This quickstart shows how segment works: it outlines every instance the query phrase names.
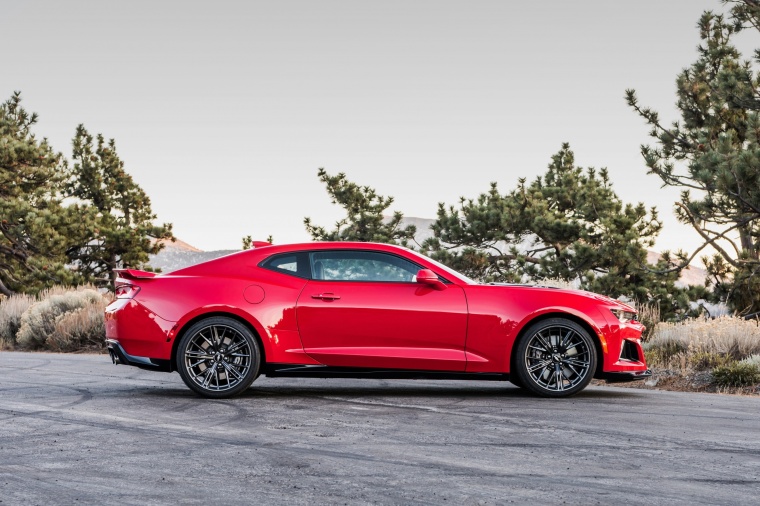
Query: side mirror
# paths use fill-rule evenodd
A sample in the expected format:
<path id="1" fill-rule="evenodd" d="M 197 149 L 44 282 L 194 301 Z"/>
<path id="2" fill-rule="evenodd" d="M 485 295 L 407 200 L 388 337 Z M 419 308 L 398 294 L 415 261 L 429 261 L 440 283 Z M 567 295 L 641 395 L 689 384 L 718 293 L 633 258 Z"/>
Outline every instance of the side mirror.
<path id="1" fill-rule="evenodd" d="M 445 284 L 441 282 L 438 276 L 432 271 L 428 269 L 422 269 L 417 272 L 416 278 L 416 282 L 429 286 L 437 290 L 443 290 L 447 288 Z"/>

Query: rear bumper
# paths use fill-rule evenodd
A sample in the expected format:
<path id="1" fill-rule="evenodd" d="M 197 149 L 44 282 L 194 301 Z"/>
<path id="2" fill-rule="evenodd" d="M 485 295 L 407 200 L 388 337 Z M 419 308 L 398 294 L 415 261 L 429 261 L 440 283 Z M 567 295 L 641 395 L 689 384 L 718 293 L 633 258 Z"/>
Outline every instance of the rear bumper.
<path id="1" fill-rule="evenodd" d="M 652 376 L 652 371 L 648 369 L 643 371 L 614 372 L 606 372 L 601 374 L 601 379 L 605 380 L 609 383 L 635 381 L 640 380 L 644 380 Z"/>
<path id="2" fill-rule="evenodd" d="M 105 310 L 105 332 L 107 340 L 112 340 L 118 343 L 124 352 L 137 357 L 154 357 L 164 360 L 171 360 L 174 337 L 173 329 L 176 323 L 163 319 L 134 299 L 115 299 Z"/>
<path id="3" fill-rule="evenodd" d="M 121 345 L 118 341 L 111 339 L 107 339 L 106 343 L 109 354 L 112 360 L 115 365 L 121 364 L 133 366 L 148 370 L 164 372 L 171 372 L 171 360 L 159 359 L 130 355 L 126 353 Z"/>

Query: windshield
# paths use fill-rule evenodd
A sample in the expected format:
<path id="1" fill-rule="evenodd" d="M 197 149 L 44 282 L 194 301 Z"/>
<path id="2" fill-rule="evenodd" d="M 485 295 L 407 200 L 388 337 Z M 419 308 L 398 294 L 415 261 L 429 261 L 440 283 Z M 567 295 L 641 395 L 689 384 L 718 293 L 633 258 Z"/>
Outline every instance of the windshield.
<path id="1" fill-rule="evenodd" d="M 453 275 L 469 284 L 479 284 L 478 282 L 453 269 L 419 252 L 413 252 L 426 260 L 432 264 L 437 268 L 446 273 Z"/>

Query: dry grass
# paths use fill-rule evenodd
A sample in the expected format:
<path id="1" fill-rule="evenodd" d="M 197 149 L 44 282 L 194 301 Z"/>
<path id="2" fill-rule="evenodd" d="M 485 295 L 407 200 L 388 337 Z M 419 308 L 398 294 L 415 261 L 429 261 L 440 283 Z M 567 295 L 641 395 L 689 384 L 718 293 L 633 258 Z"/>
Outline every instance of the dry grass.
<path id="1" fill-rule="evenodd" d="M 747 320 L 737 317 L 726 316 L 713 319 L 699 318 L 678 323 L 658 323 L 652 338 L 644 345 L 648 362 L 651 366 L 678 372 L 683 375 L 699 371 L 711 371 L 712 382 L 721 387 L 738 387 L 754 385 L 760 381 L 760 328 L 757 321 Z"/>
<path id="2" fill-rule="evenodd" d="M 733 360 L 740 360 L 755 354 L 760 354 L 760 327 L 756 321 L 742 319 L 738 317 L 726 316 L 713 319 L 698 318 L 678 323 L 661 323 L 657 325 L 653 336 L 647 346 L 647 350 L 658 348 L 673 351 L 664 355 L 674 355 L 685 352 L 689 357 L 702 353 L 717 354 Z M 671 364 L 658 364 L 666 367 Z"/>
<path id="3" fill-rule="evenodd" d="M 92 287 L 82 287 L 71 289 L 57 287 L 40 293 L 38 300 L 34 300 L 21 314 L 19 328 L 15 335 L 15 346 L 22 349 L 32 350 L 49 349 L 55 351 L 76 351 L 87 349 L 102 348 L 104 332 L 103 311 L 107 303 L 107 299 Z"/>
<path id="4" fill-rule="evenodd" d="M 60 315 L 55 318 L 54 331 L 46 338 L 46 348 L 52 351 L 66 352 L 102 350 L 104 346 L 105 327 L 103 314 L 107 302 L 102 296 L 98 299 L 94 299 L 84 307 Z"/>
<path id="5" fill-rule="evenodd" d="M 641 339 L 646 342 L 653 336 L 656 328 L 661 321 L 661 314 L 659 305 L 655 303 L 640 303 L 636 302 L 634 306 L 638 313 L 638 320 L 645 325 L 646 329 Z"/>
<path id="6" fill-rule="evenodd" d="M 0 349 L 13 349 L 16 344 L 16 336 L 21 326 L 21 319 L 24 312 L 38 300 L 35 297 L 23 294 L 17 294 L 10 297 L 4 298 L 0 303 Z"/>

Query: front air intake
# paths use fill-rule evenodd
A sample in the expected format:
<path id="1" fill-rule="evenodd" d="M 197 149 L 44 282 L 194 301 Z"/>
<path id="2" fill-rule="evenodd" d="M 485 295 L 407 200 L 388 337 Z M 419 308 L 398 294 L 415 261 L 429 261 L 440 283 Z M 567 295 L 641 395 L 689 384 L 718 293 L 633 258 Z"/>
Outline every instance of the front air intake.
<path id="1" fill-rule="evenodd" d="M 638 347 L 632 342 L 623 339 L 623 343 L 620 356 L 620 359 L 623 360 L 641 362 L 638 351 Z"/>

